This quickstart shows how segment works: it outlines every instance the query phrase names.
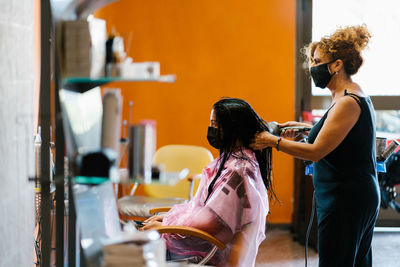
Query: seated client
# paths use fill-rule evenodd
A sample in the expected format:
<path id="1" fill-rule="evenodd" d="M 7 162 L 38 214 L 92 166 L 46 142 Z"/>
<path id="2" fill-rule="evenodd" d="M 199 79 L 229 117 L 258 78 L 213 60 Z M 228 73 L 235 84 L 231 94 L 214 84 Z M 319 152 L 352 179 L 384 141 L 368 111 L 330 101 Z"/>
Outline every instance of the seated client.
<path id="1" fill-rule="evenodd" d="M 143 229 L 150 229 L 162 225 L 176 225 L 193 227 L 207 232 L 227 245 L 223 251 L 218 251 L 208 263 L 217 266 L 230 266 L 229 262 L 232 246 L 240 240 L 242 248 L 237 259 L 236 266 L 254 266 L 258 248 L 265 235 L 266 216 L 269 208 L 267 191 L 274 197 L 271 179 L 271 148 L 260 151 L 254 151 L 248 147 L 255 133 L 267 130 L 265 123 L 245 100 L 231 98 L 224 98 L 213 105 L 207 136 L 210 145 L 220 150 L 220 155 L 203 170 L 199 187 L 195 196 L 190 202 L 173 206 L 167 214 L 154 216 L 145 221 Z M 167 247 L 167 258 L 171 260 L 190 257 L 194 261 L 201 259 L 206 256 L 212 248 L 211 244 L 198 238 L 174 234 L 163 234 Z"/>

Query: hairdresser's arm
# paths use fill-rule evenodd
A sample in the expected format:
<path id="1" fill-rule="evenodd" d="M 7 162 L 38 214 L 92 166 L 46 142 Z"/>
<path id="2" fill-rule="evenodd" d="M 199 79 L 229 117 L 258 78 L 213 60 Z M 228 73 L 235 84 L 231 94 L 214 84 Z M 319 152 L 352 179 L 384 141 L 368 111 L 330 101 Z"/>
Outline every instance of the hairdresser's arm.
<path id="1" fill-rule="evenodd" d="M 284 127 L 295 126 L 312 127 L 312 125 L 308 123 L 293 121 L 289 121 L 284 123 L 278 123 L 279 127 Z"/>
<path id="2" fill-rule="evenodd" d="M 322 128 L 313 144 L 309 144 L 292 141 L 286 139 L 282 139 L 279 144 L 279 150 L 295 157 L 316 162 L 323 158 L 335 149 L 344 139 L 353 127 L 357 121 L 361 112 L 360 108 L 356 102 L 350 97 L 341 97 L 336 103 L 334 107 L 330 110 Z M 254 149 L 261 149 L 267 147 L 276 147 L 278 137 L 272 135 L 267 132 L 263 132 L 255 136 L 254 143 L 250 146 Z"/>

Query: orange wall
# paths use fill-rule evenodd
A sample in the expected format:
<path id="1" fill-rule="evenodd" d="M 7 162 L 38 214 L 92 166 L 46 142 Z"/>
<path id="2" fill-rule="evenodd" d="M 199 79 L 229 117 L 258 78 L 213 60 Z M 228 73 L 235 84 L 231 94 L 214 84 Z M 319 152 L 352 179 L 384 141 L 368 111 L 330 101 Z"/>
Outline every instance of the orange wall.
<path id="1" fill-rule="evenodd" d="M 165 74 L 177 73 L 177 80 L 174 84 L 152 83 L 115 83 L 107 87 L 121 87 L 124 99 L 124 119 L 128 119 L 128 101 L 134 101 L 133 122 L 150 118 L 157 120 L 157 137 L 158 147 L 168 144 L 192 144 L 208 147 L 216 157 L 218 153 L 207 144 L 206 135 L 211 107 L 221 96 L 238 97 L 247 100 L 260 115 L 268 121 L 286 121 L 294 119 L 294 86 L 295 0 L 260 0 L 248 2 L 236 0 L 170 0 L 166 1 L 152 0 L 145 1 L 131 0 L 120 0 L 98 11 L 95 16 L 106 20 L 108 29 L 114 28 L 120 34 L 126 36 L 132 33 L 131 46 L 125 48 L 135 61 L 159 61 L 161 65 L 161 72 Z M 273 204 L 269 221 L 277 223 L 286 223 L 291 222 L 293 190 L 293 160 L 288 156 L 274 152 L 274 180 L 276 192 L 283 205 Z"/>

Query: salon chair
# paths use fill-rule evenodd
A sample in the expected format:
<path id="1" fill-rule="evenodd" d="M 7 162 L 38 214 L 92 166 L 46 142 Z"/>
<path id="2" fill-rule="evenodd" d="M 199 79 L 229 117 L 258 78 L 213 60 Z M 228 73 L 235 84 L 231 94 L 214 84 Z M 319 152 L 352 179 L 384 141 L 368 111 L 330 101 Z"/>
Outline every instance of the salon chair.
<path id="1" fill-rule="evenodd" d="M 178 172 L 185 168 L 189 170 L 188 176 L 173 186 L 159 185 L 140 185 L 147 196 L 137 196 L 133 195 L 135 190 L 132 190 L 130 195 L 122 197 L 118 201 L 118 207 L 122 220 L 128 220 L 143 221 L 151 216 L 150 209 L 164 207 L 170 207 L 177 204 L 186 202 L 192 198 L 195 186 L 195 181 L 199 178 L 202 171 L 213 159 L 211 152 L 204 147 L 188 145 L 166 145 L 157 150 L 154 156 L 154 165 L 162 165 L 163 171 L 168 172 Z"/>
<path id="2" fill-rule="evenodd" d="M 167 226 L 160 226 L 153 229 L 157 231 L 161 234 L 165 233 L 172 234 L 177 234 L 191 236 L 199 238 L 204 240 L 212 244 L 213 248 L 209 252 L 198 264 L 199 265 L 205 265 L 214 255 L 218 250 L 218 249 L 222 251 L 226 248 L 226 244 L 222 242 L 206 232 L 192 227 L 182 226 L 174 226 L 171 225 Z M 237 266 L 242 250 L 247 249 L 243 245 L 243 238 L 240 232 L 234 239 L 229 258 L 229 266 Z M 171 207 L 163 207 L 161 208 L 154 208 L 149 211 L 152 215 L 163 212 L 167 212 Z"/>
<path id="3" fill-rule="evenodd" d="M 199 238 L 209 242 L 213 245 L 213 248 L 209 251 L 208 255 L 201 260 L 197 265 L 205 265 L 214 255 L 218 250 L 218 249 L 223 250 L 225 249 L 226 245 L 222 242 L 206 232 L 192 227 L 182 226 L 173 226 L 160 226 L 152 229 L 157 231 L 161 234 L 167 233 L 170 234 L 177 234 L 191 236 Z M 152 214 L 154 214 L 167 211 L 171 208 L 167 207 L 160 208 L 156 208 L 149 211 Z"/>

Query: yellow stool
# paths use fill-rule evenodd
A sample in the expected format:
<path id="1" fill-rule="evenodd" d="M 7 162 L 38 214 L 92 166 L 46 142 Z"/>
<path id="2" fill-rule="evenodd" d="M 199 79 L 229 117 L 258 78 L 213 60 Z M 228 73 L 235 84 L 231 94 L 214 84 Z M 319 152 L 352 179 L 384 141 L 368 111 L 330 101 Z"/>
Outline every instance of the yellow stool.
<path id="1" fill-rule="evenodd" d="M 211 152 L 207 149 L 203 147 L 190 145 L 169 145 L 161 147 L 155 154 L 154 161 L 154 165 L 163 165 L 163 171 L 168 172 L 178 172 L 185 168 L 189 169 L 189 173 L 187 177 L 173 186 L 159 185 L 155 184 L 149 185 L 142 185 L 143 189 L 147 196 L 124 196 L 118 200 L 119 211 L 121 215 L 137 218 L 140 217 L 146 218 L 152 216 L 149 212 L 150 209 L 182 203 L 191 199 L 195 190 L 198 186 L 200 180 L 195 178 L 200 176 L 202 171 L 213 159 Z"/>

